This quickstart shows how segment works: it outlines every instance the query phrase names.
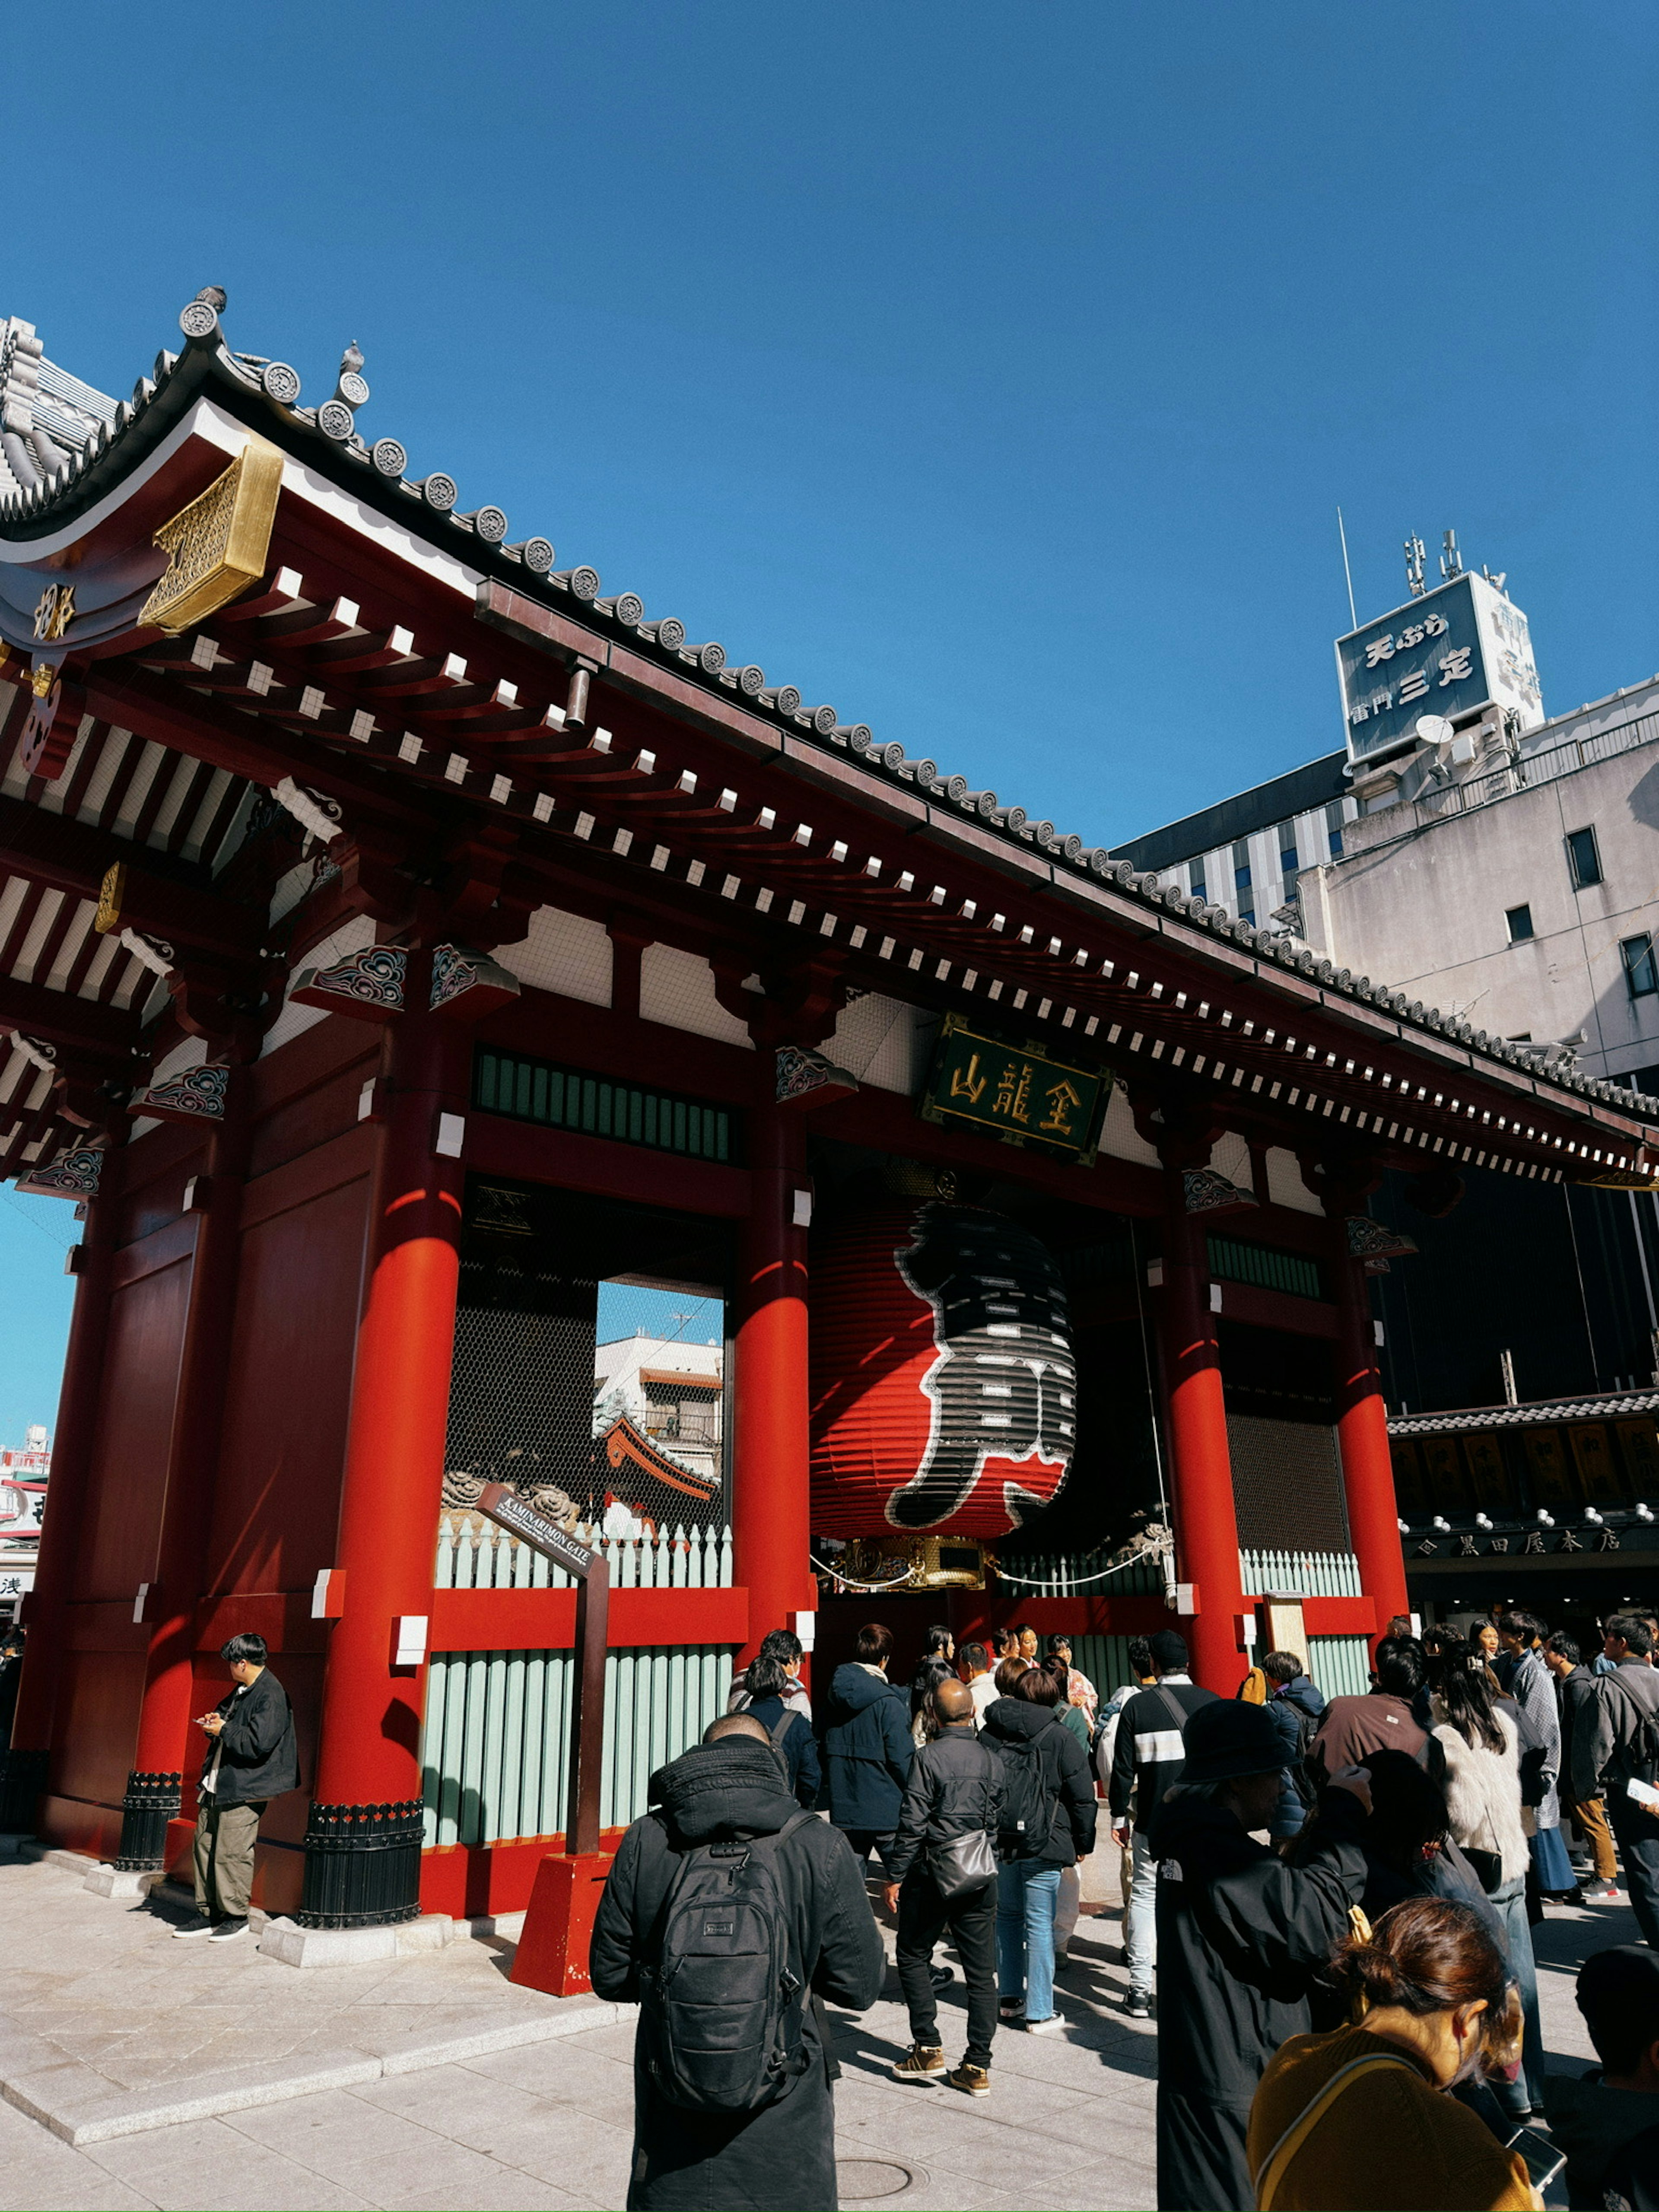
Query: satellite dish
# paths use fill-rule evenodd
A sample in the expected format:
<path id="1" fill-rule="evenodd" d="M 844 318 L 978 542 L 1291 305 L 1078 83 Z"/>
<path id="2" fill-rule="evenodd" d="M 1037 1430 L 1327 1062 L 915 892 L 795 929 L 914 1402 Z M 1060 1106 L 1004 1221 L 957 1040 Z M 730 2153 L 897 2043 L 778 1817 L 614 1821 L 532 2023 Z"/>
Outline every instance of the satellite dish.
<path id="1" fill-rule="evenodd" d="M 1414 733 L 1419 740 L 1425 745 L 1436 746 L 1449 742 L 1454 734 L 1452 724 L 1443 716 L 1426 714 L 1419 718 L 1414 726 Z"/>

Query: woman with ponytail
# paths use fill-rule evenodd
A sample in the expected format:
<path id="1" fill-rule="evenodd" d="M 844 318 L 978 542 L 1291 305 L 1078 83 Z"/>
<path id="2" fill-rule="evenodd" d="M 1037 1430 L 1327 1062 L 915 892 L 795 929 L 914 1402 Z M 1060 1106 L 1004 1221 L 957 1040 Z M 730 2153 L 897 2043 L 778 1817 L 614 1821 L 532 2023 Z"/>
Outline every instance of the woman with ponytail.
<path id="1" fill-rule="evenodd" d="M 1462 2081 L 1501 2073 L 1512 2061 L 1520 2034 L 1520 2008 L 1496 1944 L 1474 1909 L 1441 1899 L 1414 1899 L 1393 1907 L 1371 1928 L 1356 1914 L 1357 1931 L 1333 1953 L 1332 1972 L 1352 2003 L 1352 2023 L 1328 2033 L 1291 2037 L 1267 2067 L 1251 2107 L 1247 2152 L 1259 2212 L 1525 2212 L 1540 2204 L 1520 2155 L 1505 2148 L 1475 2115 L 1446 2093 Z"/>

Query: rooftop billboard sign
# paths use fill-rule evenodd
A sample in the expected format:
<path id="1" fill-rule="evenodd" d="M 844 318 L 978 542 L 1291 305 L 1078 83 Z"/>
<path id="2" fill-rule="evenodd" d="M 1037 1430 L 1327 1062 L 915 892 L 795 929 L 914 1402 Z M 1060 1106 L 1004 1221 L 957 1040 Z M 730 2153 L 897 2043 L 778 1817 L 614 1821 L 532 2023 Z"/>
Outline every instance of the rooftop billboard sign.
<path id="1" fill-rule="evenodd" d="M 1338 641 L 1335 648 L 1350 758 L 1354 762 L 1389 753 L 1413 741 L 1418 720 L 1427 714 L 1458 720 L 1492 703 L 1516 712 L 1522 732 L 1539 726 L 1545 718 L 1526 617 L 1486 577 L 1465 573 Z"/>

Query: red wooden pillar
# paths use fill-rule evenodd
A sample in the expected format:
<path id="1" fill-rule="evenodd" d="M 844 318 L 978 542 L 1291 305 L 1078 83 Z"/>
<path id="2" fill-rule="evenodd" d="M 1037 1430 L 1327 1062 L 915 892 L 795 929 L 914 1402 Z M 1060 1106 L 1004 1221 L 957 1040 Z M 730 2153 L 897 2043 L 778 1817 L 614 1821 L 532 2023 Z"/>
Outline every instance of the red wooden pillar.
<path id="1" fill-rule="evenodd" d="M 123 1164 L 118 1143 L 103 1153 L 98 1193 L 88 1200 L 52 1451 L 52 1466 L 35 1581 L 23 1613 L 28 1638 L 9 1753 L 0 1753 L 0 1832 L 33 1832 L 39 1799 L 46 1788 L 70 1603 L 74 1591 L 78 1546 L 98 1429 Z"/>
<path id="2" fill-rule="evenodd" d="M 1188 1212 L 1182 1169 L 1189 1163 L 1182 1146 L 1165 1147 L 1163 1284 L 1158 1304 L 1175 1531 L 1181 1580 L 1196 1584 L 1198 1609 L 1190 1636 L 1194 1677 L 1203 1686 L 1224 1696 L 1235 1691 L 1245 1671 L 1237 1621 L 1243 1610 L 1237 1528 L 1218 1343 L 1210 1302 L 1210 1278 L 1202 1217 Z"/>
<path id="3" fill-rule="evenodd" d="M 221 1423 L 228 1374 L 242 1198 L 251 1131 L 247 1069 L 228 1070 L 223 1120 L 210 1134 L 204 1172 L 197 1187 L 206 1202 L 196 1218 L 197 1233 L 181 1349 L 156 1564 L 157 1583 L 148 1595 L 149 1634 L 145 1679 L 132 1771 L 129 1775 L 117 1868 L 125 1870 L 157 1870 L 165 1864 L 167 1822 L 179 1814 L 184 1777 L 205 1740 L 191 1730 L 196 1612 L 204 1588 Z"/>
<path id="4" fill-rule="evenodd" d="M 346 1928 L 410 1920 L 418 1913 L 421 1827 L 420 1738 L 454 1330 L 464 1178 L 460 1160 L 438 1152 L 441 1115 L 465 1115 L 471 1038 L 465 1025 L 429 1013 L 431 953 L 416 949 L 408 953 L 404 1012 L 389 1026 L 383 1079 L 387 1107 L 374 1194 L 365 1297 L 358 1334 L 335 1569 L 343 1578 L 343 1605 L 331 1637 L 299 1922 L 307 1927 Z M 416 1624 L 400 1658 L 399 1623 Z"/>
<path id="5" fill-rule="evenodd" d="M 768 1102 L 756 1109 L 750 1125 L 751 1199 L 741 1247 L 736 1346 L 732 1510 L 736 1574 L 750 1592 L 750 1639 L 739 1658 L 746 1662 L 768 1630 L 792 1626 L 794 1613 L 816 1609 L 817 1590 L 809 1560 L 810 1522 L 806 1229 L 795 1222 L 796 1194 L 807 1191 L 801 1121 Z"/>
<path id="6" fill-rule="evenodd" d="M 1375 1601 L 1379 1632 L 1392 1614 L 1410 1612 L 1382 1387 L 1377 1365 L 1375 1329 L 1363 1263 L 1348 1253 L 1346 1219 L 1334 1222 L 1337 1246 L 1331 1261 L 1340 1322 L 1335 1352 L 1338 1437 L 1352 1540 L 1358 1565 L 1361 1590 Z"/>

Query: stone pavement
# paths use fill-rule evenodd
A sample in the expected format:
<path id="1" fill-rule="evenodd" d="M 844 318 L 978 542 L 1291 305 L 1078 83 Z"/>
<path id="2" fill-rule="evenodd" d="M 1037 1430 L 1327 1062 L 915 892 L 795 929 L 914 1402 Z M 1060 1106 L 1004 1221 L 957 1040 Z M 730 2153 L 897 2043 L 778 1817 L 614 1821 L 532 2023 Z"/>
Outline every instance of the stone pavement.
<path id="1" fill-rule="evenodd" d="M 614 2018 L 556 2041 L 528 2043 L 72 2148 L 18 2109 L 0 2103 L 0 2205 L 14 2212 L 102 2212 L 102 2208 L 225 2208 L 225 2212 L 334 2208 L 466 2208 L 619 2207 L 625 2198 L 631 2125 L 631 2020 Z M 866 2014 L 835 2016 L 842 2077 L 836 2094 L 843 2206 L 1128 2212 L 1152 2205 L 1156 2029 L 1124 2020 L 1117 1917 L 1082 1921 L 1060 1992 L 1064 2037 L 998 2036 L 992 2098 L 972 2101 L 938 2085 L 900 2086 L 886 2070 L 908 2041 L 895 1982 Z M 173 2041 L 173 2075 L 222 2062 L 227 2035 L 266 2049 L 264 2020 L 294 2048 L 296 2008 L 323 2006 L 358 2035 L 366 2012 L 435 2014 L 487 1972 L 509 2003 L 522 1995 L 501 1982 L 507 1938 L 458 1944 L 435 1960 L 401 1960 L 348 1990 L 362 1968 L 260 1972 L 246 1945 L 200 1960 L 200 1945 L 139 1948 L 142 2008 L 105 1930 L 128 1909 L 84 1896 L 66 1875 L 56 1897 L 47 1896 L 48 1869 L 0 1869 L 0 1907 L 9 1964 L 0 1987 L 10 2035 L 29 2014 L 70 2048 L 76 2015 L 125 2012 L 129 2034 Z M 1636 1938 L 1626 1909 L 1598 1907 L 1553 1912 L 1537 1938 L 1546 2037 L 1553 2065 L 1577 2071 L 1590 2056 L 1571 1998 L 1573 1972 L 1589 1951 Z M 942 2001 L 942 2025 L 955 2056 L 963 2027 L 961 1984 Z M 43 1954 L 56 1957 L 58 1987 L 42 1996 Z M 27 1925 L 43 1905 L 56 1933 L 32 1937 Z M 452 1963 L 459 1969 L 443 1997 L 430 1976 Z M 12 1970 L 20 1942 L 35 1954 L 33 1964 Z"/>

